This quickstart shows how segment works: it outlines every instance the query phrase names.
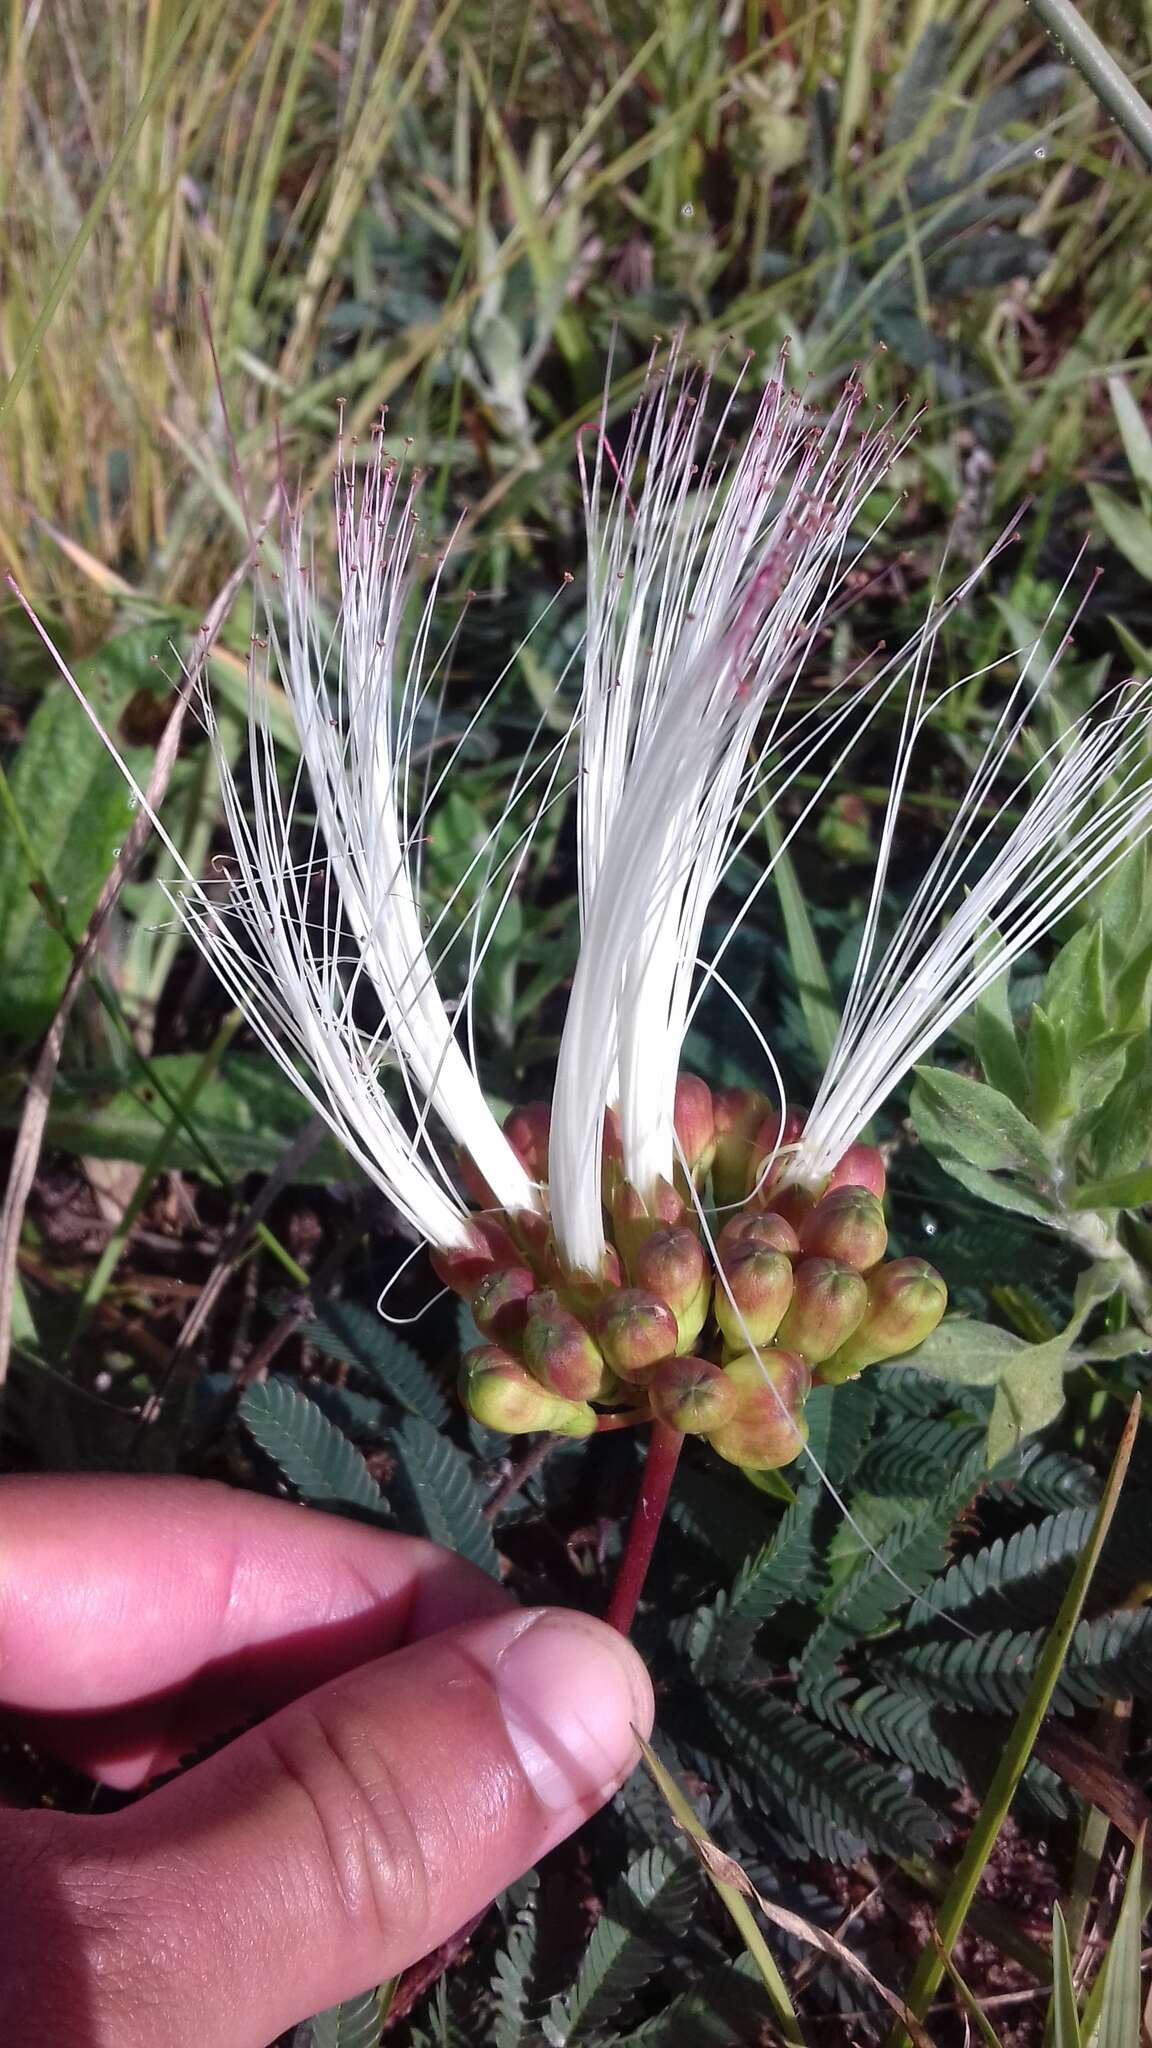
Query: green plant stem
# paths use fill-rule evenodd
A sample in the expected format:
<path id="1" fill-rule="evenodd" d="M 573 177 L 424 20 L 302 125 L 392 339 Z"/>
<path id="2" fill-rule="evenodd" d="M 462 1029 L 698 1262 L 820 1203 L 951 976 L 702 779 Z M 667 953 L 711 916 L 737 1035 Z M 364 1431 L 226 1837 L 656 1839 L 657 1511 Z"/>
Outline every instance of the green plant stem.
<path id="1" fill-rule="evenodd" d="M 626 1635 L 630 1632 L 644 1584 L 683 1443 L 683 1434 L 657 1417 L 653 1422 L 641 1483 L 606 1617 L 608 1624 Z"/>
<path id="2" fill-rule="evenodd" d="M 923 2019 L 944 1973 L 944 1960 L 951 1952 L 963 1927 L 980 1880 L 1048 1710 L 1071 1640 L 1079 1621 L 1090 1582 L 1114 1514 L 1135 1441 L 1142 1406 L 1138 1395 L 1132 1404 L 1090 1536 L 1043 1649 L 1025 1699 L 938 1914 L 933 1941 L 922 1951 L 905 2001 L 914 2018 Z M 888 2048 L 907 2048 L 908 2034 L 899 2025 L 889 2037 Z"/>
<path id="3" fill-rule="evenodd" d="M 1059 51 L 1075 65 L 1100 101 L 1147 163 L 1152 168 L 1152 110 L 1118 63 L 1071 0 L 1027 0 L 1033 11 L 1039 18 Z"/>

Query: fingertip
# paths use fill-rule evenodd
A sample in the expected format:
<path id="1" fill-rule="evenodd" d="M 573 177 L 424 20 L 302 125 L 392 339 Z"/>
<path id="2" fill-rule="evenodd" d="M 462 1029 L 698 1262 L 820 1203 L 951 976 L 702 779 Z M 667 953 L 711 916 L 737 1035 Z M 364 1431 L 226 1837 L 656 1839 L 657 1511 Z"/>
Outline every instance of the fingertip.
<path id="1" fill-rule="evenodd" d="M 654 1703 L 650 1679 L 641 1659 L 624 1636 L 588 1615 L 556 1609 L 542 1609 L 524 1616 L 495 1660 L 492 1675 L 508 1735 L 523 1774 L 542 1805 L 557 1813 L 570 1810 L 578 1814 L 609 1797 L 638 1761 L 637 1733 L 647 1738 L 652 1726 Z"/>

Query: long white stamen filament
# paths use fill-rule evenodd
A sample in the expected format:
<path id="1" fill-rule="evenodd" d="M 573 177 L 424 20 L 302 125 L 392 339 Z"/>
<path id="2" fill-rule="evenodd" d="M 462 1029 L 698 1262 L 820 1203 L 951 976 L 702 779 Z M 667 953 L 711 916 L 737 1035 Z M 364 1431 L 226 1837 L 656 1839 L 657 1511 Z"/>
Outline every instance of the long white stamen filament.
<path id="1" fill-rule="evenodd" d="M 860 954 L 836 1041 L 799 1146 L 785 1170 L 785 1178 L 817 1186 L 903 1078 L 980 995 L 1096 886 L 1152 827 L 1152 682 L 1124 685 L 1104 712 L 1086 715 L 1045 748 L 982 826 L 977 821 L 1052 674 L 1060 649 L 1055 650 L 1037 677 L 1027 663 L 1003 708 L 936 858 L 879 961 L 875 959 L 882 898 L 891 857 L 896 816 L 914 748 L 929 715 L 922 688 L 915 695 L 904 724 Z M 977 867 L 1004 814 L 1024 803 L 1024 813 L 982 873 Z"/>
<path id="2" fill-rule="evenodd" d="M 748 794 L 762 780 L 764 710 L 770 699 L 782 712 L 794 693 L 808 648 L 839 578 L 856 513 L 896 451 L 887 431 L 851 438 L 859 393 L 851 388 L 823 427 L 778 377 L 765 391 L 743 451 L 727 466 L 716 455 L 723 423 L 705 439 L 700 417 L 709 382 L 677 375 L 676 361 L 635 415 L 621 459 L 611 458 L 603 431 L 585 498 L 590 532 L 590 602 L 581 731 L 580 873 L 583 938 L 558 1064 L 550 1148 L 552 1214 L 560 1249 L 572 1265 L 595 1268 L 602 1255 L 600 1159 L 605 1103 L 618 1096 L 624 1172 L 646 1198 L 673 1171 L 673 1097 L 703 923 Z"/>

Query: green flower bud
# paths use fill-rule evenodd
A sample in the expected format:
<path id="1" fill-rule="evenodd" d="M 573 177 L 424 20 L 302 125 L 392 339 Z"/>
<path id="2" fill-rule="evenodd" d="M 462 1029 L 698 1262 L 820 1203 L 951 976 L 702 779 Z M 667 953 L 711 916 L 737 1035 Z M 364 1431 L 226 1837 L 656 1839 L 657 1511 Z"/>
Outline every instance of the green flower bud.
<path id="1" fill-rule="evenodd" d="M 803 1221 L 799 1233 L 802 1254 L 836 1260 L 866 1274 L 881 1262 L 887 1247 L 887 1229 L 881 1202 L 867 1188 L 860 1186 L 842 1186 L 824 1195 Z"/>
<path id="2" fill-rule="evenodd" d="M 706 1435 L 734 1420 L 740 1401 L 738 1389 L 725 1375 L 721 1368 L 701 1358 L 685 1356 L 665 1359 L 655 1369 L 649 1388 L 649 1397 L 655 1414 L 676 1429 L 688 1433 Z"/>
<path id="3" fill-rule="evenodd" d="M 530 1297 L 522 1341 L 523 1359 L 531 1374 L 549 1391 L 570 1401 L 581 1402 L 596 1399 L 614 1384 L 597 1345 L 578 1318 L 565 1308 L 554 1291 L 542 1290 Z"/>
<path id="4" fill-rule="evenodd" d="M 463 1360 L 459 1382 L 460 1396 L 467 1410 L 484 1426 L 509 1434 L 543 1431 L 579 1438 L 590 1436 L 597 1427 L 596 1415 L 588 1404 L 562 1399 L 541 1386 L 517 1359 L 493 1344 L 469 1351 Z"/>
<path id="5" fill-rule="evenodd" d="M 845 1343 L 821 1366 L 821 1379 L 835 1385 L 855 1376 L 867 1366 L 892 1359 L 916 1348 L 937 1328 L 947 1305 L 947 1287 L 938 1272 L 923 1259 L 908 1257 L 880 1266 L 869 1278 L 867 1312 Z"/>
<path id="6" fill-rule="evenodd" d="M 670 1308 L 677 1321 L 677 1352 L 687 1353 L 707 1318 L 711 1292 L 711 1279 L 703 1250 L 693 1231 L 685 1225 L 671 1225 L 650 1233 L 639 1248 L 634 1261 L 636 1281 L 643 1289 L 656 1295 Z"/>
<path id="7" fill-rule="evenodd" d="M 716 1240 L 716 1249 L 719 1262 L 723 1265 L 732 1256 L 746 1248 L 753 1248 L 780 1252 L 794 1262 L 799 1256 L 800 1242 L 796 1231 L 784 1217 L 771 1210 L 765 1211 L 742 1209 L 725 1223 Z"/>
<path id="8" fill-rule="evenodd" d="M 770 1107 L 768 1099 L 757 1090 L 732 1088 L 715 1092 L 713 1099 L 715 1143 L 712 1164 L 712 1178 L 714 1199 L 717 1206 L 723 1208 L 743 1200 L 747 1188 L 753 1136 L 762 1123 Z"/>
<path id="9" fill-rule="evenodd" d="M 799 1353 L 812 1365 L 831 1357 L 850 1337 L 869 1307 L 868 1284 L 856 1270 L 827 1258 L 803 1259 L 795 1270 L 792 1300 L 778 1330 L 780 1344 Z"/>
<path id="10" fill-rule="evenodd" d="M 736 1390 L 738 1403 L 733 1419 L 708 1435 L 713 1448 L 729 1462 L 754 1470 L 776 1469 L 792 1462 L 807 1439 L 808 1429 L 802 1413 L 804 1400 L 811 1386 L 811 1373 L 802 1358 L 782 1349 L 768 1349 L 755 1353 L 743 1353 L 723 1368 L 724 1376 Z"/>
<path id="11" fill-rule="evenodd" d="M 706 1173 L 712 1162 L 716 1143 L 716 1128 L 712 1092 L 703 1080 L 689 1073 L 680 1073 L 677 1079 L 675 1093 L 674 1120 L 676 1135 L 690 1174 L 697 1178 Z"/>
<path id="12" fill-rule="evenodd" d="M 538 1288 L 537 1278 L 527 1267 L 518 1266 L 496 1270 L 486 1276 L 472 1298 L 471 1311 L 478 1328 L 487 1336 L 505 1345 L 516 1343 L 522 1334 L 527 1317 L 527 1300 Z"/>
<path id="13" fill-rule="evenodd" d="M 775 1337 L 793 1292 L 793 1267 L 785 1253 L 746 1243 L 722 1260 L 722 1277 L 715 1282 L 714 1315 L 729 1349 L 738 1352 L 770 1343 Z"/>
<path id="14" fill-rule="evenodd" d="M 604 1359 L 621 1380 L 631 1384 L 645 1384 L 657 1363 L 675 1353 L 679 1335 L 676 1317 L 665 1301 L 657 1295 L 640 1288 L 627 1288 L 609 1295 L 599 1308 L 594 1323 L 594 1331 Z"/>

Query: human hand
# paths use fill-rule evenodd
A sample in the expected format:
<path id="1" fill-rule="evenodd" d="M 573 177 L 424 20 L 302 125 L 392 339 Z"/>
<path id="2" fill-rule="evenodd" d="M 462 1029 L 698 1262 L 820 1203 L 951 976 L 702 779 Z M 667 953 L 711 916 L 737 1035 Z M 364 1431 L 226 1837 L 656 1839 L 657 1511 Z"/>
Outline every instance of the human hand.
<path id="1" fill-rule="evenodd" d="M 137 1787 L 208 1736 L 275 1709 L 217 1753 L 118 1813 L 96 1817 L 41 1811 L 0 1812 L 0 2007 L 6 2040 L 95 2048 L 260 2048 L 293 2023 L 398 1972 L 441 1943 L 608 1797 L 637 1761 L 632 1727 L 651 1727 L 651 1688 L 636 1652 L 600 1622 L 562 1610 L 522 1610 L 483 1573 L 432 1545 L 200 1481 L 19 1477 L 0 1480 L 0 1706 L 31 1739 L 115 1787 Z"/>

